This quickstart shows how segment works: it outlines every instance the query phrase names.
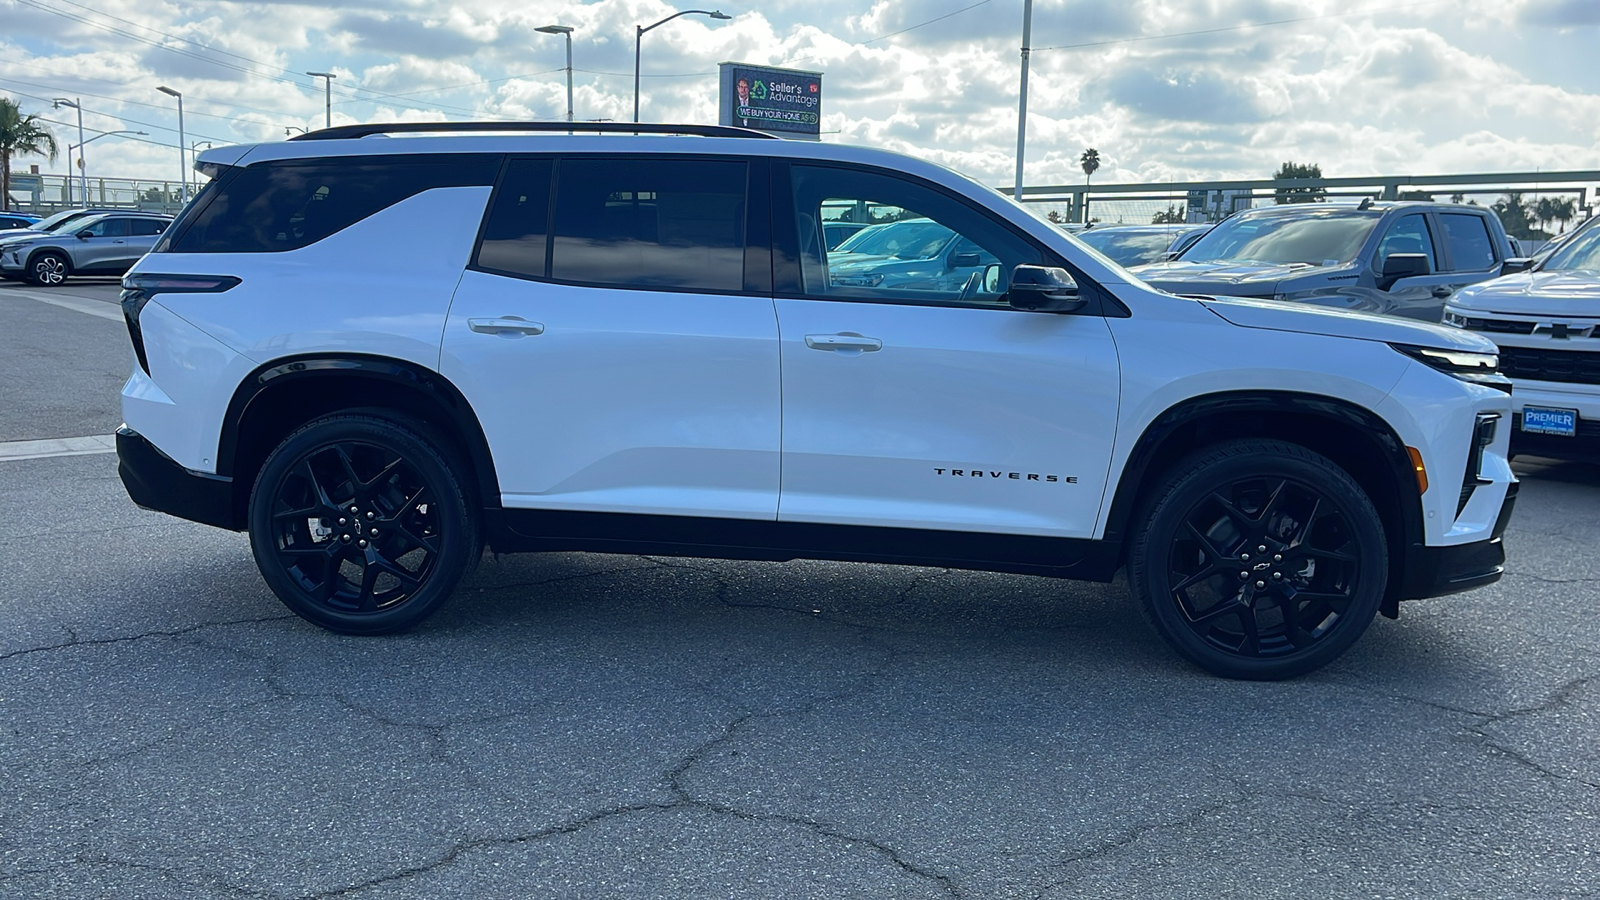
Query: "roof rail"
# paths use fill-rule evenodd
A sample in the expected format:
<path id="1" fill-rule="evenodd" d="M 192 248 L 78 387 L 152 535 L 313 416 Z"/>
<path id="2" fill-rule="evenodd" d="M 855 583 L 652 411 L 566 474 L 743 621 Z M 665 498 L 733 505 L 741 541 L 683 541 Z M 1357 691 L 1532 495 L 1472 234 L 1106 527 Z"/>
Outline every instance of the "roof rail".
<path id="1" fill-rule="evenodd" d="M 603 122 L 528 122 L 492 121 L 488 122 L 421 122 L 387 123 L 336 126 L 293 136 L 289 141 L 333 140 L 363 138 L 372 135 L 406 133 L 517 132 L 566 132 L 671 135 L 691 135 L 713 137 L 779 139 L 772 135 L 751 129 L 727 126 L 685 124 L 681 125 Z"/>

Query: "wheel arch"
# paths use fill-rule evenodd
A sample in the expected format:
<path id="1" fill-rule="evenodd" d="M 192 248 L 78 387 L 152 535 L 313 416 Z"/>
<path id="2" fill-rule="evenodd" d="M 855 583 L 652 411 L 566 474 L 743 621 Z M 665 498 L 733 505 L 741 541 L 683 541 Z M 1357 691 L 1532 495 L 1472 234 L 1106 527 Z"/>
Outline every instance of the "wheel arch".
<path id="1" fill-rule="evenodd" d="M 1396 618 L 1411 548 L 1424 544 L 1422 498 L 1404 442 L 1387 422 L 1371 410 L 1337 398 L 1289 391 L 1234 391 L 1204 395 L 1179 402 L 1155 417 L 1143 431 L 1124 465 L 1106 520 L 1104 539 L 1125 548 L 1131 544 L 1128 532 L 1137 512 L 1158 487 L 1161 476 L 1182 459 L 1207 446 L 1238 437 L 1275 438 L 1299 444 L 1325 456 L 1346 470 L 1365 489 L 1384 522 L 1391 564 L 1381 613 Z"/>
<path id="2" fill-rule="evenodd" d="M 236 526 L 243 528 L 254 480 L 268 454 L 290 431 L 318 416 L 344 409 L 392 409 L 428 423 L 446 437 L 473 468 L 464 480 L 474 491 L 476 506 L 487 511 L 500 508 L 500 490 L 487 440 L 474 411 L 457 387 L 439 373 L 413 362 L 376 355 L 319 353 L 282 358 L 260 366 L 239 384 L 228 406 L 219 439 L 217 474 L 233 479 L 233 516 Z"/>
<path id="3" fill-rule="evenodd" d="M 44 246 L 32 250 L 23 266 L 23 273 L 26 278 L 36 260 L 40 257 L 47 254 L 53 255 L 62 259 L 66 267 L 66 276 L 71 278 L 75 273 L 75 267 L 70 253 L 63 248 L 52 246 Z"/>

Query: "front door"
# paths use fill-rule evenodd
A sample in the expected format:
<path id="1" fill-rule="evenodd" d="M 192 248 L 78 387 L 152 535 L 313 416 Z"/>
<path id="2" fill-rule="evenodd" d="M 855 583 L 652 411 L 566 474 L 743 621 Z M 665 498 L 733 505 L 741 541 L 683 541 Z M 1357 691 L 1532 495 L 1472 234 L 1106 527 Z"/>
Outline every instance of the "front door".
<path id="1" fill-rule="evenodd" d="M 72 244 L 72 263 L 74 274 L 119 273 L 132 264 L 128 248 L 130 227 L 128 219 L 123 217 L 105 217 L 82 228 L 72 228 L 71 232 L 75 235 Z"/>
<path id="2" fill-rule="evenodd" d="M 1004 300 L 1009 271 L 1020 263 L 1055 265 L 1049 252 L 999 219 L 929 185 L 878 170 L 794 165 L 786 188 L 780 176 L 773 184 L 794 201 L 774 226 L 780 249 L 777 283 L 783 371 L 783 482 L 779 521 L 1077 537 L 1092 537 L 1106 482 L 1119 396 L 1119 367 L 1109 327 L 1100 317 L 1012 310 Z M 889 253 L 841 255 L 826 250 L 824 223 L 840 216 L 882 224 L 873 237 L 901 228 L 919 233 Z M 958 240 L 938 242 L 923 233 L 936 226 Z M 996 268 L 974 269 L 973 256 L 999 261 Z M 953 244 L 964 251 L 960 258 L 943 252 Z M 785 275 L 786 259 L 799 259 Z"/>
<path id="3" fill-rule="evenodd" d="M 458 287 L 445 328 L 440 370 L 464 392 L 486 431 L 506 508 L 775 519 L 779 484 L 779 360 L 764 223 L 749 234 L 750 184 L 765 196 L 764 165 L 735 158 L 609 157 L 513 159 L 495 192 L 474 261 Z"/>

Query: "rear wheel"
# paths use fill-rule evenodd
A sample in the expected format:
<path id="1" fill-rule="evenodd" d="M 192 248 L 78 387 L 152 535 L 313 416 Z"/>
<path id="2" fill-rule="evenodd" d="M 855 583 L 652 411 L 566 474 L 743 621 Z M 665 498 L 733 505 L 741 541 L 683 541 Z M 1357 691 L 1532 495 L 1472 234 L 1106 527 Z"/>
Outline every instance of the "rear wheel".
<path id="1" fill-rule="evenodd" d="M 436 611 L 475 564 L 482 549 L 476 520 L 463 488 L 463 469 L 454 463 L 445 443 L 419 422 L 347 412 L 318 419 L 296 430 L 269 455 L 259 474 L 250 499 L 249 526 L 252 548 L 262 575 L 275 594 L 297 614 L 327 629 L 349 634 L 379 634 L 411 628 Z"/>
<path id="2" fill-rule="evenodd" d="M 30 260 L 27 268 L 28 280 L 37 286 L 57 286 L 65 282 L 70 273 L 70 265 L 66 258 L 59 253 L 48 252 L 39 254 Z"/>
<path id="3" fill-rule="evenodd" d="M 1326 458 L 1301 446 L 1275 441 L 1239 441 L 1204 450 L 1178 465 L 1148 507 L 1129 556 L 1129 581 L 1144 617 L 1177 651 L 1207 670 L 1226 677 L 1265 680 L 1292 677 L 1320 668 L 1348 649 L 1372 622 L 1386 587 L 1388 560 L 1383 524 L 1369 498 L 1350 475 Z"/>

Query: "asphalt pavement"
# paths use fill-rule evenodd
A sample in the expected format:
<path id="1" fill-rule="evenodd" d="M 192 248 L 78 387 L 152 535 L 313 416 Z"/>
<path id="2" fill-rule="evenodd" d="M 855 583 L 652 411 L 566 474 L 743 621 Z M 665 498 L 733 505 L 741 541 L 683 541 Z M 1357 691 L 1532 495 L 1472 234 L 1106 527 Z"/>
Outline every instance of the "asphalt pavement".
<path id="1" fill-rule="evenodd" d="M 258 578 L 245 537 L 133 508 L 117 479 L 113 454 L 0 460 L 0 840 L 0 897 L 527 898 L 1600 897 L 1600 466 L 1519 459 L 1523 490 L 1508 537 L 1510 575 L 1469 595 L 1406 603 L 1331 667 L 1290 683 L 1258 684 L 1213 679 L 1182 662 L 1139 621 L 1124 588 L 997 574 L 820 562 L 760 563 L 567 553 L 487 558 L 451 603 L 414 633 L 356 639 L 323 632 L 288 614 Z M 110 434 L 129 361 L 126 332 L 114 318 L 115 285 L 74 282 L 58 292 L 0 286 L 0 442 Z"/>

